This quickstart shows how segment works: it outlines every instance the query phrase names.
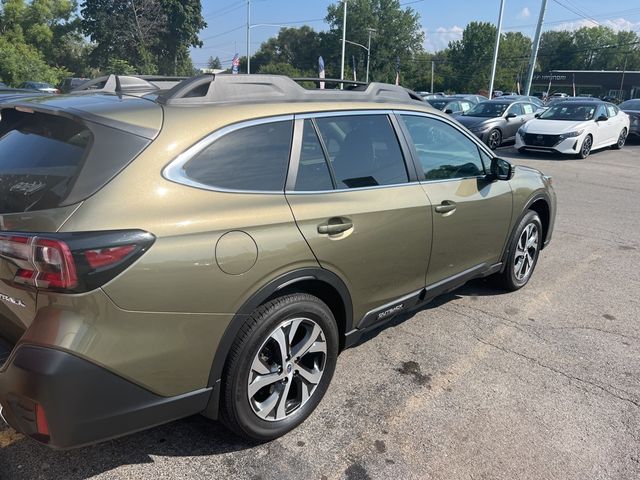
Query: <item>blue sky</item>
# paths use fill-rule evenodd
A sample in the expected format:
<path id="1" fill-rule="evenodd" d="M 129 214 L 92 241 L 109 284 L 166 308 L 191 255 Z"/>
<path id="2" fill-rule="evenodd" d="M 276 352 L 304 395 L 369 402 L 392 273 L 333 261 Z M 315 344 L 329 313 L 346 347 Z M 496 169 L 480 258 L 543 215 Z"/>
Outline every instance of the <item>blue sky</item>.
<path id="1" fill-rule="evenodd" d="M 488 21 L 497 24 L 500 0 L 448 0 L 444 2 L 437 0 L 401 0 L 401 4 L 414 9 L 419 13 L 425 36 L 425 48 L 429 51 L 442 49 L 452 40 L 460 39 L 463 28 L 471 21 Z M 226 67 L 236 51 L 243 56 L 246 52 L 246 0 L 202 0 L 203 15 L 209 26 L 200 35 L 205 47 L 192 50 L 192 57 L 196 67 L 204 67 L 209 56 L 218 56 Z M 640 2 L 636 0 L 548 0 L 544 29 L 572 29 L 599 24 L 618 29 L 633 30 L 640 33 Z M 251 40 L 251 53 L 255 52 L 264 40 L 277 34 L 279 27 L 265 24 L 296 26 L 307 24 L 320 31 L 329 27 L 324 23 L 327 7 L 338 0 L 251 0 Z M 533 36 L 542 0 L 505 0 L 503 26 L 505 31 L 520 31 L 529 36 Z"/>

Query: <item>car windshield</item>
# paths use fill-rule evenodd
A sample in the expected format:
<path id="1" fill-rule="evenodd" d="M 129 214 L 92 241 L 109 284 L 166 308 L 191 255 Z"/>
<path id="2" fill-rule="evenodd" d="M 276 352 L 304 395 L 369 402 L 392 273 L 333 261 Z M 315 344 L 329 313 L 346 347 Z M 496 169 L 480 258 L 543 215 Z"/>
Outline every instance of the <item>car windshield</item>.
<path id="1" fill-rule="evenodd" d="M 40 82 L 34 82 L 30 85 L 33 85 L 34 88 L 51 88 L 53 87 L 49 84 Z"/>
<path id="2" fill-rule="evenodd" d="M 597 105 L 595 104 L 585 104 L 562 102 L 551 106 L 544 113 L 540 115 L 540 119 L 558 120 L 573 121 L 585 121 L 593 119 Z"/>
<path id="3" fill-rule="evenodd" d="M 462 115 L 468 116 L 481 117 L 498 117 L 502 116 L 510 104 L 506 103 L 483 102 L 476 105 L 472 108 Z"/>
<path id="4" fill-rule="evenodd" d="M 636 99 L 632 100 L 628 100 L 624 102 L 619 105 L 619 108 L 623 110 L 627 109 L 628 110 L 640 110 L 640 99 Z"/>
<path id="5" fill-rule="evenodd" d="M 428 100 L 427 100 L 430 105 L 439 110 L 441 110 L 450 102 L 446 100 L 434 99 L 430 99 Z"/>

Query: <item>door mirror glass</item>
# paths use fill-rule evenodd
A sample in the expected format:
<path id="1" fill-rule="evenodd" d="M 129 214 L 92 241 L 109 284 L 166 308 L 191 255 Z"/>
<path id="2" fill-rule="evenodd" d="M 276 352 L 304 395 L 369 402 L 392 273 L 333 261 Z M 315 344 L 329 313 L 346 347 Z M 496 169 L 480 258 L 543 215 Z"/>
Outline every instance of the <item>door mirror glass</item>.
<path id="1" fill-rule="evenodd" d="M 490 175 L 493 179 L 500 180 L 510 180 L 513 172 L 513 168 L 511 164 L 507 161 L 501 158 L 497 157 L 493 157 L 491 161 Z"/>
<path id="2" fill-rule="evenodd" d="M 541 114 L 542 113 L 536 113 L 534 116 L 535 118 L 539 118 Z"/>
<path id="3" fill-rule="evenodd" d="M 444 113 L 449 114 L 453 114 L 453 110 L 449 109 L 446 109 Z"/>
<path id="4" fill-rule="evenodd" d="M 511 112 L 506 115 L 506 119 L 516 118 L 516 114 L 512 112 Z"/>
<path id="5" fill-rule="evenodd" d="M 608 119 L 609 118 L 605 115 L 603 114 L 599 116 L 598 116 L 596 120 L 596 122 L 607 121 Z"/>

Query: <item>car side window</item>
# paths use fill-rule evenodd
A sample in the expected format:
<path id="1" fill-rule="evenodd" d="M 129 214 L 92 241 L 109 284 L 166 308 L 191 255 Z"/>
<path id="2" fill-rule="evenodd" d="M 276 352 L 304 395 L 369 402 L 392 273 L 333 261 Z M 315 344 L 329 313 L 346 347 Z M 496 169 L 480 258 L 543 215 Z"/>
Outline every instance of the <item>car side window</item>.
<path id="1" fill-rule="evenodd" d="M 230 132 L 220 137 L 184 165 L 184 173 L 186 177 L 206 186 L 236 190 L 269 191 L 283 191 L 289 159 L 293 125 L 293 121 L 279 121 L 245 127 Z"/>
<path id="2" fill-rule="evenodd" d="M 299 163 L 295 187 L 295 191 L 314 191 L 333 190 L 333 185 L 330 173 L 325 156 L 314 126 L 311 120 L 308 119 L 304 121 L 303 133 Z"/>
<path id="3" fill-rule="evenodd" d="M 393 127 L 387 115 L 380 114 L 354 115 L 316 118 L 316 122 L 319 132 L 328 151 L 330 164 L 334 175 L 337 189 L 344 189 L 399 184 L 408 182 L 408 176 L 403 155 Z"/>
<path id="4" fill-rule="evenodd" d="M 595 116 L 596 120 L 597 119 L 602 115 L 604 115 L 608 117 L 606 109 L 604 105 L 598 105 Z"/>
<path id="5" fill-rule="evenodd" d="M 518 116 L 523 114 L 523 112 L 522 108 L 520 104 L 514 104 L 509 108 L 508 113 L 512 113 Z"/>
<path id="6" fill-rule="evenodd" d="M 446 110 L 450 110 L 454 112 L 457 112 L 461 110 L 461 108 L 458 102 L 456 101 L 449 103 L 446 108 Z"/>
<path id="7" fill-rule="evenodd" d="M 607 108 L 607 112 L 609 117 L 615 117 L 617 114 L 617 107 L 616 107 L 613 105 L 608 104 L 606 108 Z"/>
<path id="8" fill-rule="evenodd" d="M 412 115 L 400 115 L 409 133 L 425 176 L 426 180 L 441 180 L 479 176 L 485 173 L 477 145 L 462 133 L 452 126 L 442 121 L 427 117 Z"/>
<path id="9" fill-rule="evenodd" d="M 533 114 L 535 109 L 534 106 L 534 105 L 526 103 L 521 105 L 523 106 L 522 107 L 524 114 Z"/>
<path id="10" fill-rule="evenodd" d="M 465 112 L 471 109 L 472 106 L 470 102 L 465 101 L 461 101 L 460 103 L 461 109 L 464 113 Z"/>

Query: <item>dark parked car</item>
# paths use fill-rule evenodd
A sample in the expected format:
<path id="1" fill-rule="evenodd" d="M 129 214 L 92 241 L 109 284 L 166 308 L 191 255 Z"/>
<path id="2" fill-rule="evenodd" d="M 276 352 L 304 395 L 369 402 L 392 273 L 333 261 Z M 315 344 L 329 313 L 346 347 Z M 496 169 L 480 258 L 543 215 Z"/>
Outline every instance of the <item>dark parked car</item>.
<path id="1" fill-rule="evenodd" d="M 443 113 L 452 114 L 463 113 L 471 109 L 476 103 L 466 99 L 455 97 L 438 97 L 440 98 L 428 99 L 425 101 L 438 110 L 445 112 Z"/>
<path id="2" fill-rule="evenodd" d="M 472 101 L 474 104 L 489 100 L 490 99 L 482 95 L 476 94 L 453 94 L 455 95 L 451 95 L 451 97 L 461 98 Z"/>
<path id="3" fill-rule="evenodd" d="M 533 118 L 538 108 L 535 104 L 529 102 L 509 100 L 496 99 L 479 103 L 465 113 L 454 117 L 493 150 L 501 145 L 506 141 L 514 140 L 518 129 L 527 121 Z"/>
<path id="4" fill-rule="evenodd" d="M 81 85 L 89 80 L 88 78 L 68 77 L 70 78 L 65 78 L 59 86 L 59 90 L 63 93 L 68 93 L 75 89 Z"/>
<path id="5" fill-rule="evenodd" d="M 632 99 L 621 103 L 618 107 L 630 117 L 630 123 L 629 134 L 636 136 L 636 138 L 640 137 L 640 99 Z"/>
<path id="6" fill-rule="evenodd" d="M 20 84 L 18 88 L 26 89 L 37 90 L 44 93 L 54 94 L 58 94 L 61 92 L 49 83 L 41 82 L 27 81 L 29 82 L 24 82 Z"/>

